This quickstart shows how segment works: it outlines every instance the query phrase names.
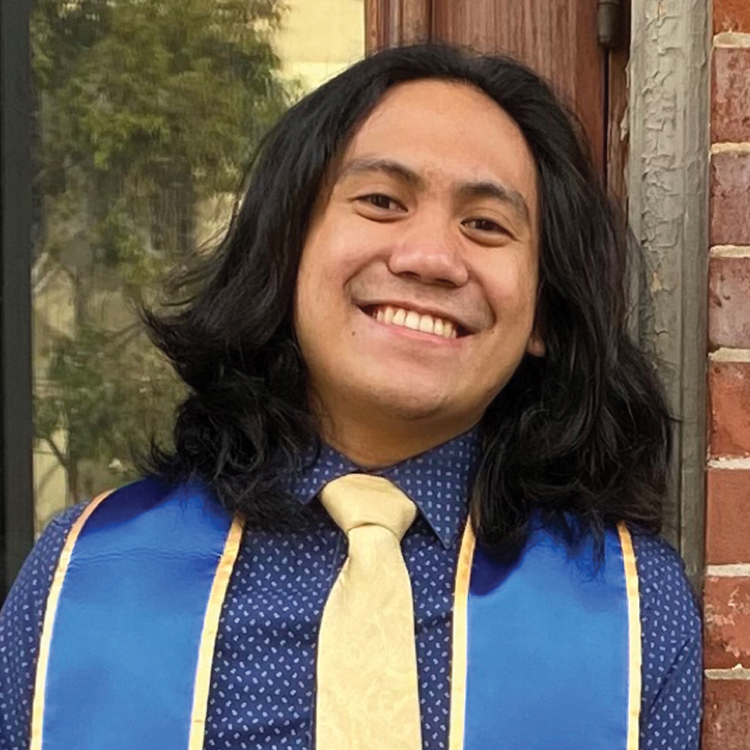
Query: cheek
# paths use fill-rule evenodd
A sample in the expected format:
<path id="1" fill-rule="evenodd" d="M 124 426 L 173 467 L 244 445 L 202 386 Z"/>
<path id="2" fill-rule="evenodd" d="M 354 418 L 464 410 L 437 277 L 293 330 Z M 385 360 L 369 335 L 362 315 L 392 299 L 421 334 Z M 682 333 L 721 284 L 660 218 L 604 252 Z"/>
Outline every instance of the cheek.
<path id="1" fill-rule="evenodd" d="M 519 262 L 511 264 L 504 264 L 496 269 L 490 276 L 491 280 L 487 287 L 489 300 L 495 314 L 496 322 L 501 324 L 505 321 L 515 320 L 519 322 L 526 321 L 530 327 L 533 321 L 536 306 L 537 288 L 537 271 L 534 264 L 527 262 Z"/>
<path id="2" fill-rule="evenodd" d="M 327 289 L 329 294 L 333 287 L 342 288 L 348 277 L 352 274 L 361 250 L 361 241 L 356 232 L 352 232 L 348 222 L 341 221 L 336 215 L 322 219 L 309 233 L 302 255 L 298 276 L 307 284 Z"/>
<path id="3" fill-rule="evenodd" d="M 298 272 L 294 300 L 294 326 L 303 347 L 330 348 L 335 332 L 341 332 L 346 322 L 349 302 L 347 285 L 351 272 L 351 258 L 347 258 L 346 247 L 339 234 L 328 232 L 323 225 L 310 235 L 303 252 Z"/>

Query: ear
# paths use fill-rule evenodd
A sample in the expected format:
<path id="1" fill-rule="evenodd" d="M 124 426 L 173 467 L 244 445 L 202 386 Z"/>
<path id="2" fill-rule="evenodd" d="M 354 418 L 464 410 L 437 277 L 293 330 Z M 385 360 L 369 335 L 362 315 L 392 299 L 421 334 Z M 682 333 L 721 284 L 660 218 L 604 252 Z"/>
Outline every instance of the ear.
<path id="1" fill-rule="evenodd" d="M 531 334 L 527 343 L 526 350 L 528 354 L 537 357 L 543 357 L 547 351 L 543 340 L 536 326 L 535 327 Z"/>

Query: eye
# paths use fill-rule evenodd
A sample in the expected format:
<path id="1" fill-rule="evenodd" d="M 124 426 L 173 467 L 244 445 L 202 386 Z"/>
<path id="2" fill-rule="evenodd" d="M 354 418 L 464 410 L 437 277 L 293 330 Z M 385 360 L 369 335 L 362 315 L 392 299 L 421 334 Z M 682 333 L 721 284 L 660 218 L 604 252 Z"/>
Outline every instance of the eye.
<path id="1" fill-rule="evenodd" d="M 470 229 L 484 233 L 497 233 L 508 234 L 507 230 L 496 222 L 488 219 L 480 218 L 473 219 L 464 220 L 463 225 Z"/>
<path id="2" fill-rule="evenodd" d="M 376 208 L 387 211 L 401 210 L 405 210 L 404 206 L 398 201 L 385 194 L 367 194 L 356 199 Z"/>

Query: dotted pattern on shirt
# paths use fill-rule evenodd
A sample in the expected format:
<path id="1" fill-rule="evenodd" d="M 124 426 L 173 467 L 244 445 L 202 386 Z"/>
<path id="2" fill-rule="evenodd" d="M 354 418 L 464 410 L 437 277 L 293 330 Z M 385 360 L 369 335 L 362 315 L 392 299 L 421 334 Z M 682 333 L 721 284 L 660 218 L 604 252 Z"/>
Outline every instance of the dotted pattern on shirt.
<path id="1" fill-rule="evenodd" d="M 212 750 L 255 748 L 314 748 L 315 650 L 323 605 L 348 552 L 344 536 L 315 498 L 326 482 L 361 469 L 325 446 L 317 463 L 293 487 L 294 495 L 302 503 L 314 502 L 320 523 L 317 533 L 278 534 L 250 531 L 239 555 L 222 618 L 213 670 L 213 682 L 209 700 L 209 723 L 215 717 L 218 731 L 208 731 L 205 745 Z M 453 578 L 458 552 L 457 540 L 466 518 L 466 496 L 476 458 L 476 440 L 472 434 L 450 442 L 440 449 L 408 460 L 380 474 L 389 478 L 417 503 L 421 514 L 404 537 L 402 549 L 414 592 L 416 640 L 424 745 L 431 750 L 446 749 L 449 708 L 448 692 Z"/>
<path id="2" fill-rule="evenodd" d="M 347 553 L 344 536 L 313 497 L 324 483 L 357 468 L 327 448 L 316 466 L 302 477 L 294 489 L 301 502 L 312 502 L 321 522 L 316 532 L 294 535 L 249 531 L 244 541 L 223 610 L 213 667 L 205 746 L 213 750 L 282 750 L 314 747 L 315 647 L 320 617 L 328 593 Z M 459 533 L 466 518 L 465 496 L 477 450 L 473 438 L 465 436 L 383 472 L 413 498 L 422 511 L 403 541 L 404 556 L 413 582 L 424 750 L 442 750 L 447 747 L 449 710 L 450 618 Z M 665 543 L 650 536 L 634 536 L 641 583 L 644 660 L 641 750 L 697 750 L 700 695 L 700 621 L 677 555 Z M 81 510 L 71 509 L 49 526 L 24 566 L 0 616 L 0 750 L 19 750 L 28 746 L 33 673 L 46 594 L 67 531 Z"/>
<path id="3" fill-rule="evenodd" d="M 699 724 L 695 719 L 700 716 L 702 704 L 702 675 L 701 618 L 697 601 L 684 573 L 684 566 L 678 554 L 665 542 L 650 535 L 632 534 L 639 575 L 644 663 L 642 693 L 641 750 L 697 750 L 700 742 Z"/>
<path id="4" fill-rule="evenodd" d="M 47 595 L 60 553 L 71 526 L 80 515 L 84 506 L 80 505 L 69 509 L 51 521 L 22 567 L 0 614 L 0 750 L 20 750 L 27 747 L 29 742 L 35 668 L 42 622 L 46 606 Z"/>

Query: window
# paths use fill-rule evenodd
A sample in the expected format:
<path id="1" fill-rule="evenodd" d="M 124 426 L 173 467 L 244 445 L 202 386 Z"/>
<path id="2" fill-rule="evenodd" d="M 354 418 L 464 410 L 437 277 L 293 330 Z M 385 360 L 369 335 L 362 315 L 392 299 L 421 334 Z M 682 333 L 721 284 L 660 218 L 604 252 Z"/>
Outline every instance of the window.
<path id="1" fill-rule="evenodd" d="M 130 480 L 139 473 L 130 456 L 146 454 L 151 434 L 168 441 L 174 408 L 183 394 L 182 385 L 143 333 L 137 309 L 157 301 L 165 274 L 209 249 L 225 225 L 246 165 L 266 128 L 297 98 L 364 54 L 365 0 L 34 0 L 31 17 L 34 122 L 33 325 L 35 530 L 38 534 L 52 516 L 65 507 Z"/>

